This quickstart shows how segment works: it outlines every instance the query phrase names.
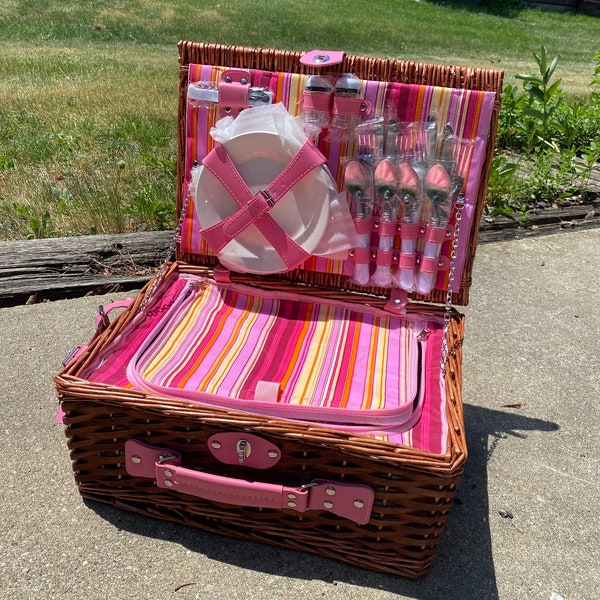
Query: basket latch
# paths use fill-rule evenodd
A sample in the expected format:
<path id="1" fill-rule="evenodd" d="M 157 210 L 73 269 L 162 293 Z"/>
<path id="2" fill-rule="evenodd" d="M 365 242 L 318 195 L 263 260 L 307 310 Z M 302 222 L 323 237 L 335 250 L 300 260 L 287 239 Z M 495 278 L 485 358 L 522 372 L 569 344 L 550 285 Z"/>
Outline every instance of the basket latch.
<path id="1" fill-rule="evenodd" d="M 267 440 L 255 435 L 244 432 L 225 432 L 215 434 L 208 439 L 208 449 L 216 459 L 225 464 L 242 464 L 248 467 L 259 469 L 267 469 L 277 464 L 281 458 L 282 454 L 279 448 Z"/>

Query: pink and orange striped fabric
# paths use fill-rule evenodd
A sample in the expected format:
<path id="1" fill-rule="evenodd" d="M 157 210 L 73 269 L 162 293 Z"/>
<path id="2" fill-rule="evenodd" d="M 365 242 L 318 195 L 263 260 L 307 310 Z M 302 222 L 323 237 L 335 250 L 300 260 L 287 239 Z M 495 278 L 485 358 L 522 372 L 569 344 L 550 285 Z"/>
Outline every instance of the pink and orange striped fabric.
<path id="1" fill-rule="evenodd" d="M 253 400 L 261 382 L 276 383 L 278 391 L 268 400 L 277 403 L 368 412 L 398 409 L 413 403 L 420 389 L 417 334 L 431 326 L 423 320 L 405 321 L 395 316 L 362 312 L 343 306 L 246 293 L 205 282 L 185 305 L 178 319 L 171 317 L 167 329 L 145 354 L 140 372 L 144 380 L 161 387 L 193 391 L 236 399 Z"/>
<path id="2" fill-rule="evenodd" d="M 375 312 L 361 312 L 350 307 L 295 300 L 284 293 L 276 298 L 256 296 L 237 289 L 224 290 L 193 277 L 175 275 L 158 289 L 148 310 L 136 316 L 113 343 L 97 356 L 84 374 L 87 380 L 115 386 L 152 391 L 165 391 L 167 395 L 210 400 L 207 391 L 248 399 L 249 405 L 261 401 L 285 408 L 287 401 L 295 410 L 323 408 L 322 419 L 332 416 L 326 411 L 337 408 L 361 415 L 369 411 L 391 416 L 391 425 L 337 426 L 351 432 L 413 447 L 436 454 L 444 454 L 447 438 L 444 391 L 440 380 L 439 362 L 441 354 L 442 326 L 434 321 L 408 320 Z M 415 400 L 422 400 L 414 426 L 396 425 L 393 421 L 411 414 Z M 430 333 L 420 351 L 416 337 L 425 327 Z M 130 371 L 141 367 L 141 376 L 132 381 Z"/>

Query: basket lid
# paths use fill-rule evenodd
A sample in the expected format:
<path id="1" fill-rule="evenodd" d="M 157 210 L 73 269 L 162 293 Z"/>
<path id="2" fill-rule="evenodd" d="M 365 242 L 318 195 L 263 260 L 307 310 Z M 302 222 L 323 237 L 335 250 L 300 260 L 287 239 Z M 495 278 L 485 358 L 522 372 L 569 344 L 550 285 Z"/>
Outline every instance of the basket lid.
<path id="1" fill-rule="evenodd" d="M 421 284 L 411 286 L 406 295 L 409 300 L 445 304 L 450 281 L 453 303 L 467 305 L 474 256 L 494 144 L 502 82 L 502 71 L 422 64 L 347 55 L 325 75 L 333 81 L 342 74 L 351 74 L 360 81 L 360 104 L 331 102 L 331 114 L 349 114 L 355 109 L 366 127 L 375 122 L 417 124 L 425 131 L 428 122 L 436 122 L 436 164 L 419 175 L 428 212 L 413 223 L 399 225 L 400 236 L 378 213 L 360 214 L 347 179 L 352 173 L 349 163 L 361 154 L 359 142 L 323 134 L 313 139 L 327 161 L 304 179 L 302 189 L 273 204 L 269 219 L 282 229 L 284 244 L 296 244 L 307 253 L 301 264 L 283 262 L 276 243 L 255 227 L 263 217 L 261 200 L 274 200 L 259 194 L 288 162 L 281 148 L 281 139 L 264 131 L 254 131 L 224 144 L 245 184 L 259 199 L 236 207 L 231 190 L 227 190 L 203 164 L 192 178 L 193 165 L 204 160 L 219 144 L 211 135 L 211 130 L 228 112 L 230 102 L 240 111 L 240 102 L 282 104 L 293 118 L 300 114 L 306 82 L 316 69 L 301 62 L 302 53 L 181 41 L 177 208 L 183 217 L 177 259 L 194 264 L 213 266 L 221 263 L 243 279 L 268 285 L 268 280 L 315 285 L 351 293 L 398 297 L 399 276 L 391 285 L 380 286 L 374 273 L 382 265 L 396 275 L 412 264 L 415 276 L 421 273 Z M 339 194 L 345 195 L 356 219 L 358 237 L 371 227 L 371 243 L 340 255 L 315 254 L 324 229 L 324 202 L 315 198 L 328 197 L 325 171 L 334 180 Z M 449 212 L 447 167 L 444 159 L 443 134 L 449 130 L 461 142 L 464 155 L 458 180 L 465 208 Z M 237 236 L 219 250 L 208 244 L 201 233 L 225 220 L 243 222 L 244 227 Z M 385 182 L 392 171 L 372 165 L 371 179 Z M 370 273 L 366 283 L 356 278 L 357 264 L 365 264 Z M 377 240 L 386 235 L 394 240 L 391 249 L 377 244 Z M 236 88 L 223 91 L 225 71 Z M 244 70 L 239 77 L 229 75 L 237 69 Z M 428 257 L 430 245 L 436 246 L 434 254 Z M 460 223 L 456 223 L 456 212 L 461 212 Z M 189 86 L 194 85 L 194 94 L 188 94 Z M 405 246 L 412 239 L 415 247 Z M 397 174 L 403 169 L 396 163 Z M 402 172 L 403 181 L 410 181 Z"/>

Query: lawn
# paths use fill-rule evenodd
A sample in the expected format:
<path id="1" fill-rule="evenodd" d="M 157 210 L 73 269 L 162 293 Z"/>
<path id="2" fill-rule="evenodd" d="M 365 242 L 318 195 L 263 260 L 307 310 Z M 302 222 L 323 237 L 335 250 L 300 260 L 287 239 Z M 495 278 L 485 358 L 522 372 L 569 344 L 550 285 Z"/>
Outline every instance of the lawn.
<path id="1" fill-rule="evenodd" d="M 593 55 L 600 50 L 600 18 L 527 9 L 510 16 L 486 13 L 473 2 L 428 2 L 424 0 L 339 1 L 287 0 L 170 1 L 151 0 L 127 1 L 5 0 L 0 7 L 0 239 L 111 232 L 168 227 L 174 222 L 177 87 L 178 77 L 176 42 L 181 39 L 210 42 L 295 49 L 340 48 L 353 53 L 440 63 L 499 68 L 505 70 L 507 83 L 517 83 L 515 73 L 534 70 L 532 54 L 545 45 L 550 56 L 560 55 L 557 73 L 565 90 L 573 97 L 587 97 L 594 68 Z"/>

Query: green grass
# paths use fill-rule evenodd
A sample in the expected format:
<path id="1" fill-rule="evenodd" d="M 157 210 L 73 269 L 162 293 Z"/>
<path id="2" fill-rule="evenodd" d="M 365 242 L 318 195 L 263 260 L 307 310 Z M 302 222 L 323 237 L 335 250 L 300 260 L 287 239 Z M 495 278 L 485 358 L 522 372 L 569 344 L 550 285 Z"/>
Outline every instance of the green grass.
<path id="1" fill-rule="evenodd" d="M 561 56 L 557 73 L 570 96 L 586 97 L 594 67 L 593 56 L 600 48 L 600 18 L 526 10 L 512 16 L 492 15 L 478 8 L 476 3 L 403 0 L 357 1 L 275 0 L 179 1 L 141 0 L 136 2 L 85 0 L 77 2 L 63 0 L 29 1 L 5 0 L 0 7 L 0 238 L 38 237 L 165 227 L 174 222 L 177 87 L 178 72 L 176 43 L 178 39 L 305 50 L 313 48 L 341 48 L 353 53 L 431 62 L 500 68 L 506 71 L 506 82 L 516 83 L 514 73 L 532 70 L 532 53 L 545 44 L 549 54 Z"/>

